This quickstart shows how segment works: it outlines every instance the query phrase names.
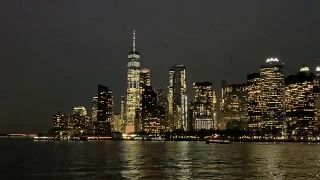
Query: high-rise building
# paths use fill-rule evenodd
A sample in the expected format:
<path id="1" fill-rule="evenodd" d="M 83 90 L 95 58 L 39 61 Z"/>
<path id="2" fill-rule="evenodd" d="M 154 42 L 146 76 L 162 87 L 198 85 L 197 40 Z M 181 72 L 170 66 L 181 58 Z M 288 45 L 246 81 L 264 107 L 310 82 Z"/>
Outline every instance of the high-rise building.
<path id="1" fill-rule="evenodd" d="M 156 87 L 155 90 L 157 97 L 157 104 L 158 106 L 162 106 L 162 107 L 166 108 L 168 103 L 167 101 L 168 101 L 165 95 L 165 93 L 163 89 L 164 88 L 159 87 Z"/>
<path id="2" fill-rule="evenodd" d="M 156 93 L 153 91 L 151 86 L 146 86 L 144 93 L 143 91 L 142 100 L 142 110 L 141 114 L 142 122 L 142 127 L 143 131 L 150 132 L 154 131 L 154 130 L 156 127 L 155 119 L 156 117 L 156 112 L 157 100 Z"/>
<path id="3" fill-rule="evenodd" d="M 314 88 L 315 104 L 315 116 L 316 122 L 320 122 L 320 66 L 317 66 L 316 68 L 314 84 Z M 320 129 L 320 123 L 318 123 L 317 131 L 318 130 Z"/>
<path id="4" fill-rule="evenodd" d="M 140 72 L 140 87 L 141 95 L 142 95 L 144 91 L 147 86 L 151 86 L 150 71 L 149 69 L 143 68 L 145 69 L 141 69 Z"/>
<path id="5" fill-rule="evenodd" d="M 88 128 L 91 124 L 90 119 L 87 115 L 87 111 L 86 111 L 85 107 L 81 106 L 77 106 L 73 108 L 73 112 L 71 117 L 72 119 L 72 124 L 73 128 L 79 128 L 84 129 Z"/>
<path id="6" fill-rule="evenodd" d="M 138 130 L 139 128 L 139 124 L 136 119 L 136 115 L 137 109 L 140 109 L 140 96 L 141 98 L 140 89 L 140 56 L 139 52 L 136 51 L 135 40 L 135 30 L 133 33 L 133 47 L 132 51 L 129 52 L 128 58 L 127 71 L 127 86 L 126 107 L 126 125 L 125 132 L 128 133 L 134 132 Z"/>
<path id="7" fill-rule="evenodd" d="M 255 130 L 260 130 L 262 118 L 261 109 L 261 90 L 260 77 L 260 73 L 254 73 L 247 75 L 247 83 L 246 87 L 247 93 L 247 101 L 248 121 L 248 125 L 250 129 Z"/>
<path id="8" fill-rule="evenodd" d="M 157 102 L 157 116 L 164 121 L 165 130 L 168 131 L 170 130 L 170 123 L 168 123 L 168 100 L 162 87 L 156 87 L 155 90 Z"/>
<path id="9" fill-rule="evenodd" d="M 213 123 L 214 121 L 213 127 L 214 129 L 218 129 L 218 125 L 217 112 L 217 98 L 216 93 L 214 90 L 212 95 L 213 99 Z"/>
<path id="10" fill-rule="evenodd" d="M 262 120 L 262 124 L 263 128 L 270 130 L 275 130 L 282 134 L 287 131 L 285 129 L 285 124 L 284 119 L 285 121 L 284 98 L 285 93 L 284 80 L 284 65 L 276 58 L 270 58 L 266 60 L 265 64 L 261 66 L 260 71 L 261 93 L 261 100 Z"/>
<path id="11" fill-rule="evenodd" d="M 54 115 L 53 126 L 55 128 L 61 129 L 62 127 L 62 129 L 65 128 L 69 128 L 73 127 L 71 125 L 70 117 L 68 115 L 64 114 L 62 114 L 58 112 L 58 113 Z"/>
<path id="12" fill-rule="evenodd" d="M 115 113 L 114 116 L 114 120 L 112 124 L 112 131 L 115 132 L 121 132 L 122 130 L 122 126 L 123 126 L 122 124 L 123 122 L 121 118 L 121 114 L 119 113 Z"/>
<path id="13" fill-rule="evenodd" d="M 104 134 L 112 132 L 111 131 L 111 123 L 113 120 L 113 113 L 114 107 L 112 91 L 108 89 L 109 88 L 101 85 L 98 85 L 98 94 L 94 97 L 93 102 L 93 108 L 92 108 L 95 112 L 96 113 L 91 116 L 95 117 L 96 115 L 96 119 L 94 119 L 94 133 L 100 134 Z"/>
<path id="14" fill-rule="evenodd" d="M 170 69 L 169 76 L 168 98 L 169 115 L 168 113 L 170 124 L 170 125 L 173 130 L 178 129 L 182 129 L 187 130 L 187 104 L 188 104 L 186 92 L 186 67 L 183 65 L 175 65 Z"/>
<path id="15" fill-rule="evenodd" d="M 221 118 L 222 122 L 219 123 L 221 123 L 225 126 L 231 123 L 238 124 L 236 121 L 241 121 L 241 123 L 247 121 L 247 107 L 246 96 L 247 96 L 244 84 L 228 84 L 224 79 L 221 84 L 222 95 L 221 100 L 220 106 Z"/>
<path id="16" fill-rule="evenodd" d="M 193 101 L 194 100 L 188 100 L 188 131 L 194 131 L 195 129 L 195 120 L 194 115 L 195 105 Z"/>
<path id="17" fill-rule="evenodd" d="M 299 73 L 295 75 L 291 75 L 285 78 L 285 100 L 286 118 L 287 130 L 288 134 L 300 139 L 302 136 L 307 138 L 311 136 L 315 133 L 317 126 L 317 122 L 315 119 L 315 104 L 314 83 L 315 75 L 309 71 L 309 67 L 302 67 Z"/>
<path id="18" fill-rule="evenodd" d="M 124 132 L 126 127 L 126 96 L 121 96 L 121 101 L 120 114 L 122 122 L 121 132 Z"/>
<path id="19" fill-rule="evenodd" d="M 98 109 L 98 96 L 94 96 L 92 102 L 92 107 L 91 118 L 92 122 L 96 122 L 97 121 Z"/>
<path id="20" fill-rule="evenodd" d="M 142 100 L 142 109 L 141 113 L 142 125 L 142 129 L 149 134 L 155 136 L 157 136 L 164 133 L 165 127 L 165 108 L 164 110 L 162 106 L 157 106 L 157 95 L 154 91 L 151 86 L 146 86 L 144 93 L 143 91 Z"/>
<path id="21" fill-rule="evenodd" d="M 195 130 L 206 129 L 213 129 L 214 127 L 214 116 L 215 118 L 214 109 L 214 102 L 212 84 L 211 82 L 197 82 L 193 84 L 194 94 L 194 108 L 193 112 L 194 122 L 194 128 Z"/>

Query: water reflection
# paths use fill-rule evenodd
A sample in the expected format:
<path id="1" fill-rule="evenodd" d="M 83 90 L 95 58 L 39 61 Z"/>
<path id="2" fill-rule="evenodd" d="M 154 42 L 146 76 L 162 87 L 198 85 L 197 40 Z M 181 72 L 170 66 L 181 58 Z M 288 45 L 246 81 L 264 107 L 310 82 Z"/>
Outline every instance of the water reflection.
<path id="1" fill-rule="evenodd" d="M 256 180 L 273 179 L 277 180 L 290 179 L 304 180 L 305 179 L 320 179 L 320 145 L 315 143 L 314 145 L 293 143 L 277 144 L 270 143 L 266 144 L 252 143 L 236 143 L 228 145 L 208 145 L 202 142 L 157 142 L 123 141 L 79 142 L 40 142 L 25 141 L 12 145 L 1 145 L 0 152 L 3 156 L 1 166 L 6 167 L 0 171 L 4 179 L 90 179 L 161 179 L 247 179 Z"/>

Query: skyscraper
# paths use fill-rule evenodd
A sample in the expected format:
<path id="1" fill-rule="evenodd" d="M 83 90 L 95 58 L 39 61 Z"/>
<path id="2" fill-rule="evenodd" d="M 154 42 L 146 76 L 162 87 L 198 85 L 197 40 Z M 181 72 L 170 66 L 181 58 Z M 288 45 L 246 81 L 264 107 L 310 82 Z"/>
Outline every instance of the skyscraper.
<path id="1" fill-rule="evenodd" d="M 268 58 L 265 63 L 265 64 L 261 66 L 260 70 L 261 92 L 261 102 L 263 127 L 270 130 L 275 128 L 279 133 L 282 132 L 282 133 L 286 131 L 285 129 L 284 122 L 285 118 L 284 101 L 285 90 L 284 83 L 284 65 L 276 58 Z"/>
<path id="2" fill-rule="evenodd" d="M 182 129 L 187 130 L 187 104 L 188 104 L 186 92 L 186 67 L 183 65 L 175 65 L 171 68 L 170 69 L 169 74 L 169 78 L 168 97 L 169 111 L 170 125 L 173 130 L 178 129 Z"/>
<path id="3" fill-rule="evenodd" d="M 247 83 L 246 87 L 247 93 L 247 101 L 248 121 L 248 125 L 250 129 L 255 130 L 260 130 L 262 118 L 261 113 L 261 88 L 260 77 L 260 73 L 254 73 L 247 75 Z"/>
<path id="4" fill-rule="evenodd" d="M 193 84 L 194 94 L 194 107 L 193 112 L 194 122 L 194 126 L 193 126 L 195 130 L 206 129 L 210 129 L 214 128 L 214 115 L 215 117 L 214 110 L 214 102 L 213 94 L 212 83 L 208 82 L 197 82 Z"/>
<path id="5" fill-rule="evenodd" d="M 71 117 L 72 119 L 72 125 L 74 128 L 78 127 L 76 128 L 87 129 L 85 128 L 89 127 L 90 123 L 90 119 L 87 115 L 87 111 L 86 111 L 85 107 L 81 106 L 77 106 L 73 108 L 73 112 Z"/>
<path id="6" fill-rule="evenodd" d="M 232 124 L 230 123 L 235 123 L 236 125 L 237 126 L 242 123 L 247 121 L 247 111 L 246 96 L 245 85 L 243 84 L 228 84 L 224 79 L 221 84 L 222 95 L 221 99 L 220 108 L 222 123 L 225 125 Z"/>
<path id="7" fill-rule="evenodd" d="M 145 69 L 141 69 L 140 72 L 140 88 L 141 94 L 142 96 L 143 92 L 147 86 L 151 86 L 150 71 L 149 69 L 143 68 Z"/>
<path id="8" fill-rule="evenodd" d="M 164 122 L 165 130 L 169 131 L 170 129 L 170 127 L 168 121 L 168 100 L 162 87 L 156 87 L 155 90 L 157 102 L 157 117 L 163 120 Z"/>
<path id="9" fill-rule="evenodd" d="M 317 127 L 317 123 L 315 119 L 315 104 L 314 83 L 315 75 L 309 71 L 308 67 L 301 68 L 299 73 L 295 75 L 291 75 L 285 78 L 285 102 L 287 131 L 294 137 L 299 138 L 303 137 L 307 138 L 313 135 Z"/>
<path id="10" fill-rule="evenodd" d="M 140 90 L 140 54 L 136 51 L 135 40 L 135 30 L 133 33 L 133 47 L 132 51 L 130 51 L 128 55 L 127 74 L 127 86 L 126 107 L 126 125 L 125 132 L 127 133 L 134 132 L 138 130 L 138 123 L 136 119 L 136 113 L 140 108 L 140 95 L 141 97 Z"/>
<path id="11" fill-rule="evenodd" d="M 120 111 L 120 115 L 122 122 L 121 132 L 124 132 L 126 127 L 126 96 L 121 96 L 121 104 Z"/>
<path id="12" fill-rule="evenodd" d="M 96 115 L 96 120 L 94 120 L 94 133 L 99 134 L 103 134 L 110 133 L 111 131 L 111 123 L 113 120 L 113 112 L 114 108 L 113 103 L 113 98 L 112 91 L 108 89 L 109 88 L 101 85 L 98 85 L 98 93 L 93 99 L 93 108 L 92 108 L 96 113 L 96 114 L 92 116 L 95 117 Z"/>

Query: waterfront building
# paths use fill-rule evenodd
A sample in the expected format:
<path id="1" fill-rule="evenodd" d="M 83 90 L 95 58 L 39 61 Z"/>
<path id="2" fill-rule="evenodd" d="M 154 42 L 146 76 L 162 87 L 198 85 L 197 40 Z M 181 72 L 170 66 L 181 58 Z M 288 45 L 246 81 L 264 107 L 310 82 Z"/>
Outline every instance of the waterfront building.
<path id="1" fill-rule="evenodd" d="M 123 133 L 125 132 L 126 124 L 126 96 L 121 96 L 121 101 L 120 110 L 120 114 L 122 122 L 122 126 L 121 131 Z"/>
<path id="2" fill-rule="evenodd" d="M 132 51 L 130 51 L 128 55 L 127 74 L 127 89 L 126 104 L 125 109 L 126 107 L 126 112 L 125 133 L 129 133 L 134 132 L 140 129 L 139 121 L 138 123 L 136 117 L 136 113 L 140 108 L 140 96 L 141 98 L 140 89 L 140 56 L 139 52 L 136 51 L 135 40 L 135 30 L 133 33 L 133 47 Z"/>
<path id="3" fill-rule="evenodd" d="M 193 111 L 194 127 L 193 125 L 194 130 L 207 129 L 207 130 L 215 128 L 214 127 L 214 119 L 215 115 L 214 110 L 214 99 L 213 94 L 212 83 L 210 82 L 195 82 L 197 83 L 193 83 L 194 95 L 194 101 L 193 105 L 194 107 Z"/>
<path id="4" fill-rule="evenodd" d="M 154 136 L 156 136 L 164 132 L 165 128 L 165 123 L 164 125 L 165 117 L 165 110 L 160 107 L 157 106 L 157 96 L 155 92 L 153 90 L 151 86 L 146 86 L 144 93 L 143 91 L 142 100 L 142 112 L 141 110 L 142 127 L 143 131 Z"/>
<path id="5" fill-rule="evenodd" d="M 113 120 L 113 115 L 114 105 L 112 91 L 108 89 L 109 88 L 99 84 L 98 87 L 98 93 L 93 99 L 93 108 L 91 108 L 95 111 L 92 117 L 96 117 L 96 119 L 93 119 L 93 125 L 94 133 L 99 134 L 103 134 L 110 133 L 111 131 L 111 123 Z"/>
<path id="6" fill-rule="evenodd" d="M 168 100 L 162 87 L 156 87 L 155 90 L 157 102 L 157 106 L 158 114 L 164 122 L 165 130 L 168 131 L 170 130 L 170 123 L 167 121 L 169 120 L 168 115 Z"/>
<path id="7" fill-rule="evenodd" d="M 246 88 L 245 84 L 229 84 L 224 79 L 221 83 L 221 88 L 222 94 L 220 106 L 221 118 L 223 126 L 226 127 L 228 123 L 238 124 L 240 123 L 233 123 L 233 121 L 237 121 L 246 122 L 247 120 L 247 97 Z"/>
<path id="8" fill-rule="evenodd" d="M 193 100 L 188 100 L 188 131 L 194 131 L 195 129 L 195 121 L 194 114 L 195 106 Z"/>
<path id="9" fill-rule="evenodd" d="M 87 116 L 87 112 L 85 108 L 86 107 L 81 106 L 77 106 L 73 108 L 73 112 L 71 116 L 72 120 L 72 127 L 75 128 L 79 128 L 84 130 L 84 129 L 88 128 L 91 124 L 90 118 Z"/>
<path id="10" fill-rule="evenodd" d="M 314 135 L 317 128 L 317 122 L 315 119 L 315 104 L 314 83 L 315 75 L 309 71 L 309 67 L 302 67 L 298 73 L 294 75 L 290 75 L 285 78 L 285 98 L 286 120 L 287 130 L 288 134 L 300 139 L 301 138 L 307 138 Z"/>
<path id="11" fill-rule="evenodd" d="M 186 67 L 183 65 L 174 65 L 171 69 L 170 67 L 169 76 L 168 98 L 168 113 L 170 124 L 172 130 L 178 129 L 182 129 L 187 130 L 187 106 L 188 100 L 187 102 L 186 85 Z"/>
<path id="12" fill-rule="evenodd" d="M 276 58 L 268 58 L 265 63 L 265 64 L 261 66 L 260 71 L 261 93 L 261 103 L 262 121 L 262 125 L 264 129 L 269 130 L 275 130 L 283 135 L 286 132 L 285 127 L 285 118 L 284 101 L 285 103 L 284 97 L 285 93 L 284 78 L 284 65 Z"/>
<path id="13" fill-rule="evenodd" d="M 54 115 L 53 122 L 53 127 L 56 128 L 67 128 L 69 127 L 69 123 L 68 116 L 65 114 L 61 114 L 59 111 L 58 113 Z"/>
<path id="14" fill-rule="evenodd" d="M 122 132 L 122 128 L 123 124 L 122 124 L 123 122 L 121 118 L 121 114 L 119 113 L 114 113 L 114 120 L 112 124 L 112 132 Z"/>
<path id="15" fill-rule="evenodd" d="M 247 76 L 247 82 L 246 86 L 247 96 L 247 103 L 248 121 L 248 125 L 251 130 L 257 131 L 261 130 L 261 123 L 262 119 L 261 108 L 261 88 L 260 77 L 260 73 L 253 73 L 248 75 Z"/>

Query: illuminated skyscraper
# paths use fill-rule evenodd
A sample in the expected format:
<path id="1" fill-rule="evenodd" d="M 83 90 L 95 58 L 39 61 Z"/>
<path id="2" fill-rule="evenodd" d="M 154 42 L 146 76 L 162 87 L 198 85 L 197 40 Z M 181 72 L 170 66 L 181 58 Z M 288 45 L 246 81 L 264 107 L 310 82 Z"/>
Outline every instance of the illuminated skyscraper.
<path id="1" fill-rule="evenodd" d="M 97 121 L 98 109 L 98 96 L 94 96 L 92 102 L 92 109 L 91 118 L 92 122 L 96 122 Z"/>
<path id="2" fill-rule="evenodd" d="M 168 98 L 169 113 L 170 123 L 170 125 L 171 129 L 175 130 L 176 129 L 182 129 L 187 130 L 187 104 L 188 104 L 186 92 L 186 67 L 183 65 L 175 65 L 170 69 L 169 76 Z"/>
<path id="3" fill-rule="evenodd" d="M 213 95 L 214 93 L 212 87 L 212 83 L 208 82 L 197 82 L 193 84 L 194 94 L 194 107 L 193 111 L 194 123 L 194 130 L 206 129 L 210 129 L 214 128 L 214 119 L 215 115 L 214 110 L 215 109 L 214 104 L 214 99 Z"/>
<path id="4" fill-rule="evenodd" d="M 316 69 L 314 83 L 314 87 L 315 103 L 315 116 L 316 122 L 320 122 L 320 66 L 317 66 Z M 319 131 L 320 127 L 320 123 L 318 123 L 318 126 L 317 128 Z"/>
<path id="5" fill-rule="evenodd" d="M 65 120 L 64 115 L 58 112 L 58 113 L 54 115 L 53 126 L 55 128 L 65 128 L 67 126 L 67 122 L 65 121 L 66 119 Z"/>
<path id="6" fill-rule="evenodd" d="M 162 106 L 157 106 L 157 95 L 154 91 L 151 86 L 146 86 L 144 93 L 143 91 L 142 100 L 142 109 L 141 113 L 142 125 L 142 129 L 150 135 L 155 136 L 159 136 L 160 134 L 164 134 L 165 128 L 165 108 L 164 110 Z"/>
<path id="7" fill-rule="evenodd" d="M 286 85 L 285 90 L 286 119 L 287 129 L 288 133 L 298 138 L 303 137 L 308 137 L 312 135 L 315 131 L 317 127 L 317 123 L 315 120 L 315 105 L 314 84 L 314 80 L 315 76 L 313 73 L 309 72 L 309 68 L 303 66 L 298 74 L 288 76 L 285 80 Z"/>
<path id="8" fill-rule="evenodd" d="M 122 123 L 121 132 L 124 132 L 126 127 L 126 123 L 125 125 L 126 121 L 126 96 L 121 96 L 121 103 L 120 112 L 120 116 L 122 120 Z"/>
<path id="9" fill-rule="evenodd" d="M 147 86 L 151 86 L 150 71 L 149 69 L 144 69 L 146 68 L 140 70 L 140 88 L 141 94 L 142 96 L 143 92 Z"/>
<path id="10" fill-rule="evenodd" d="M 121 115 L 119 113 L 115 113 L 114 116 L 114 120 L 112 126 L 112 131 L 115 132 L 121 132 L 122 130 L 122 126 L 123 120 L 122 122 Z"/>
<path id="11" fill-rule="evenodd" d="M 262 118 L 261 111 L 261 90 L 260 77 L 260 73 L 254 73 L 247 75 L 247 83 L 246 87 L 247 93 L 247 101 L 248 121 L 248 125 L 250 129 L 255 130 L 260 130 Z"/>
<path id="12" fill-rule="evenodd" d="M 113 120 L 113 112 L 114 108 L 112 91 L 108 89 L 109 88 L 101 85 L 98 85 L 98 94 L 93 99 L 93 108 L 92 108 L 95 112 L 96 113 L 91 116 L 95 117 L 96 115 L 96 119 L 93 121 L 94 125 L 94 133 L 100 134 L 104 134 L 112 132 L 111 131 L 111 123 Z"/>
<path id="13" fill-rule="evenodd" d="M 72 126 L 75 128 L 79 128 L 84 129 L 88 127 L 89 127 L 90 123 L 90 119 L 87 115 L 87 111 L 86 111 L 85 107 L 81 106 L 77 106 L 73 108 L 73 112 L 71 117 L 72 119 Z"/>
<path id="14" fill-rule="evenodd" d="M 266 60 L 266 62 L 260 69 L 261 93 L 261 102 L 263 127 L 270 130 L 273 129 L 277 129 L 278 132 L 285 132 L 284 119 L 285 121 L 284 98 L 285 91 L 284 82 L 284 65 L 276 58 L 270 58 Z"/>
<path id="15" fill-rule="evenodd" d="M 243 84 L 228 84 L 224 79 L 221 84 L 222 95 L 221 99 L 220 108 L 221 114 L 222 124 L 227 125 L 236 121 L 246 122 L 247 120 L 247 111 L 246 94 L 245 85 Z"/>
<path id="16" fill-rule="evenodd" d="M 140 54 L 136 51 L 135 40 L 135 30 L 133 33 L 133 48 L 130 52 L 128 56 L 127 73 L 127 86 L 126 107 L 126 127 L 125 132 L 128 133 L 137 131 L 139 125 L 136 119 L 136 113 L 140 108 L 140 95 L 141 97 L 140 90 Z"/>

